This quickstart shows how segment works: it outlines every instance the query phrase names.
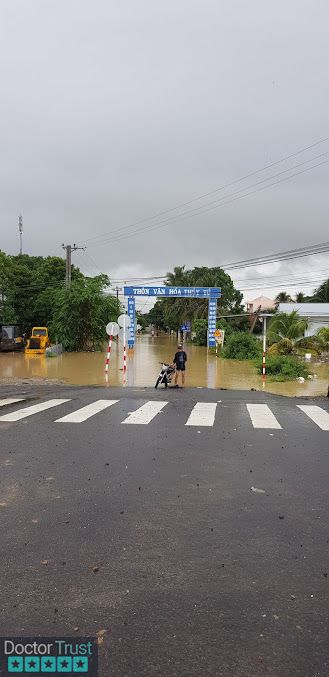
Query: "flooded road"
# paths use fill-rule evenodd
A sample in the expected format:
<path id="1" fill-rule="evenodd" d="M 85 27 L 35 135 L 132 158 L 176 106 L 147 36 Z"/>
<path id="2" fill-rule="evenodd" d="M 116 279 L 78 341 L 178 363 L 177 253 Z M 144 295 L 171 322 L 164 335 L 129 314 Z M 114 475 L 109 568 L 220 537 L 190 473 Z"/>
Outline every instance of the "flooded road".
<path id="1" fill-rule="evenodd" d="M 267 392 L 291 396 L 302 395 L 323 395 L 327 394 L 329 365 L 311 365 L 309 370 L 319 377 L 301 384 L 295 381 L 283 383 L 277 383 L 267 380 L 263 388 L 262 377 L 257 375 L 252 363 L 221 359 L 208 353 L 206 348 L 187 344 L 185 348 L 188 358 L 186 377 L 186 386 L 195 387 L 221 388 L 249 390 L 250 388 L 263 389 Z M 47 358 L 43 356 L 29 356 L 22 353 L 0 353 L 0 381 L 7 382 L 34 379 L 55 380 L 74 385 L 106 385 L 104 370 L 106 355 L 106 347 L 103 353 L 65 353 L 57 357 Z M 126 386 L 154 386 L 160 367 L 160 361 L 172 362 L 176 347 L 176 338 L 164 336 L 156 337 L 142 336 L 137 338 L 135 350 L 128 352 Z M 114 342 L 112 346 L 108 385 L 123 385 L 123 368 L 122 348 Z"/>

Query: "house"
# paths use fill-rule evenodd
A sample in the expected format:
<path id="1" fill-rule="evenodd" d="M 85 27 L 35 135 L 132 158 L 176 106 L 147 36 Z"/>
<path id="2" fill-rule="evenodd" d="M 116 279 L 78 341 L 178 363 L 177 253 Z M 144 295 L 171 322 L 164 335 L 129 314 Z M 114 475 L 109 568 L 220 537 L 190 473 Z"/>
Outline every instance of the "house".
<path id="1" fill-rule="evenodd" d="M 246 303 L 248 313 L 253 313 L 257 311 L 258 310 L 264 311 L 270 309 L 275 309 L 275 304 L 273 300 L 265 296 L 262 296 L 258 297 L 253 300 Z"/>
<path id="2" fill-rule="evenodd" d="M 309 327 L 305 332 L 305 336 L 313 336 L 321 327 L 329 327 L 329 303 L 280 303 L 278 309 L 279 312 L 290 313 L 295 310 L 296 310 L 301 317 L 307 319 L 309 322 Z"/>

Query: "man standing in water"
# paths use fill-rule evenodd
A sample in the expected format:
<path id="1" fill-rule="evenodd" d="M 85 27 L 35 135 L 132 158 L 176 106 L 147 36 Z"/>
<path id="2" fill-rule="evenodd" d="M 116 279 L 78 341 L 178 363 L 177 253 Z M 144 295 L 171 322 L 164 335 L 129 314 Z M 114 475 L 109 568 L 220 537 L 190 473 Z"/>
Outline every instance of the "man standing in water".
<path id="1" fill-rule="evenodd" d="M 175 380 L 175 387 L 178 387 L 178 380 L 179 372 L 181 372 L 182 387 L 184 387 L 185 381 L 185 365 L 187 361 L 187 357 L 186 353 L 183 349 L 182 343 L 177 346 L 177 351 L 174 357 L 173 363 L 176 369 Z"/>

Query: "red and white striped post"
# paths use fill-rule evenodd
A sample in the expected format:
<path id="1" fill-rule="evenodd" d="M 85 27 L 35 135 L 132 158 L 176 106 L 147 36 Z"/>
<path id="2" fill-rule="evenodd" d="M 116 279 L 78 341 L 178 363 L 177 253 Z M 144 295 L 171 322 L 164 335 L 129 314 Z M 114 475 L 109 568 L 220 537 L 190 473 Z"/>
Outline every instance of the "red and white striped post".
<path id="1" fill-rule="evenodd" d="M 126 345 L 126 323 L 124 320 L 123 333 L 123 367 L 124 383 L 125 381 L 126 374 L 127 368 L 127 364 Z"/>
<path id="2" fill-rule="evenodd" d="M 110 357 L 112 342 L 112 335 L 110 335 L 107 352 L 107 354 L 105 366 L 105 374 L 107 375 L 109 367 Z"/>
<path id="3" fill-rule="evenodd" d="M 114 336 L 117 336 L 119 329 L 119 327 L 117 323 L 113 322 L 109 322 L 106 326 L 106 332 L 109 336 L 109 340 L 106 359 L 105 366 L 105 377 L 107 382 L 108 380 L 108 373 L 110 361 L 111 351 L 112 341 Z"/>
<path id="4" fill-rule="evenodd" d="M 126 346 L 124 343 L 123 350 L 123 369 L 125 375 L 127 368 L 126 351 Z"/>
<path id="5" fill-rule="evenodd" d="M 262 377 L 264 381 L 266 377 L 266 320 L 266 316 L 263 316 L 263 347 L 262 366 Z"/>

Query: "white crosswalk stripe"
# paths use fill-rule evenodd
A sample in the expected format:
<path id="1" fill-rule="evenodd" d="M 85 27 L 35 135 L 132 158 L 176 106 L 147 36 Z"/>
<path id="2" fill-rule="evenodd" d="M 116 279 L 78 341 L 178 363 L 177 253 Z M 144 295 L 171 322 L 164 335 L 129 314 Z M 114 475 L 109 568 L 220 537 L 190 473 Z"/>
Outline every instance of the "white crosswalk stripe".
<path id="1" fill-rule="evenodd" d="M 283 429 L 270 407 L 266 404 L 242 404 L 237 407 L 236 415 L 239 417 L 246 405 L 252 425 L 255 429 L 279 429 Z M 121 400 L 100 399 L 79 408 L 54 420 L 58 423 L 82 423 L 119 402 Z M 214 427 L 218 402 L 196 402 L 187 417 L 185 427 Z M 0 416 L 0 422 L 16 422 L 73 400 L 70 398 L 52 399 L 21 408 L 4 414 Z M 141 406 L 127 415 L 120 423 L 136 425 L 148 425 L 167 405 L 169 401 L 147 401 Z M 312 405 L 296 405 L 302 413 L 323 431 L 329 431 L 329 412 L 320 406 Z M 26 398 L 2 398 L 0 402 L 0 407 L 26 402 Z M 291 413 L 297 409 L 292 405 L 290 409 Z M 298 425 L 297 412 L 295 425 Z M 165 419 L 168 420 L 169 409 Z"/>
<path id="2" fill-rule="evenodd" d="M 3 399 L 0 399 L 0 408 L 1 406 L 10 405 L 19 402 L 25 401 L 25 398 L 7 398 Z"/>
<path id="3" fill-rule="evenodd" d="M 154 417 L 166 406 L 167 402 L 165 401 L 148 401 L 143 405 L 135 411 L 130 413 L 128 417 L 121 423 L 126 424 L 139 424 L 146 425 L 151 422 Z"/>
<path id="4" fill-rule="evenodd" d="M 40 412 L 57 406 L 66 402 L 70 401 L 71 398 L 67 399 L 53 399 L 21 409 L 17 410 L 17 411 L 0 416 L 0 421 L 11 422 L 18 421 L 25 418 L 33 415 Z"/>
<path id="5" fill-rule="evenodd" d="M 250 416 L 253 427 L 259 429 L 281 429 L 281 426 L 269 407 L 268 405 L 264 404 L 247 404 L 247 409 Z"/>
<path id="6" fill-rule="evenodd" d="M 325 431 L 329 431 L 329 413 L 320 407 L 315 405 L 298 405 L 296 406 L 311 419 L 320 429 Z"/>
<path id="7" fill-rule="evenodd" d="M 55 422 L 78 423 L 82 422 L 88 419 L 98 413 L 118 402 L 118 400 L 98 400 L 77 410 L 56 420 Z"/>
<path id="8" fill-rule="evenodd" d="M 193 408 L 185 425 L 188 426 L 208 426 L 210 427 L 214 425 L 217 403 L 197 402 Z"/>

